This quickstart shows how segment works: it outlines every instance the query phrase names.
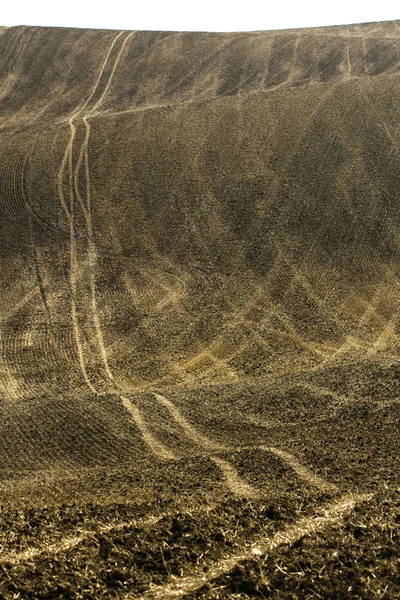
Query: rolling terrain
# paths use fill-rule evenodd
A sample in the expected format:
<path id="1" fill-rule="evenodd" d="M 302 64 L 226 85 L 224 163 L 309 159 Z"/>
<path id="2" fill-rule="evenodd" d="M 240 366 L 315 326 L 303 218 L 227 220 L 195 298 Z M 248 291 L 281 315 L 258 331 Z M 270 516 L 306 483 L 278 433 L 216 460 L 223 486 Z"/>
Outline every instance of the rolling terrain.
<path id="1" fill-rule="evenodd" d="M 121 31 L 26 27 L 0 27 L 0 599 L 193 598 L 400 598 L 400 362 L 400 21 L 338 27 L 250 33 L 201 33 Z"/>

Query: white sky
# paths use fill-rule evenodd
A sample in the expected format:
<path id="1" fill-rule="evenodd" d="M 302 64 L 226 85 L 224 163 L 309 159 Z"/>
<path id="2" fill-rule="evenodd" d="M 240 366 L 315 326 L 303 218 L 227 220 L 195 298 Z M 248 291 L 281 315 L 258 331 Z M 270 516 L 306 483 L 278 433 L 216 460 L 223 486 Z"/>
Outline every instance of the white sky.
<path id="1" fill-rule="evenodd" d="M 142 30 L 211 31 L 244 31 L 278 29 L 370 22 L 400 19 L 400 2 L 391 0 L 256 0 L 230 0 L 143 0 L 0 0 L 0 25 L 32 25 Z"/>

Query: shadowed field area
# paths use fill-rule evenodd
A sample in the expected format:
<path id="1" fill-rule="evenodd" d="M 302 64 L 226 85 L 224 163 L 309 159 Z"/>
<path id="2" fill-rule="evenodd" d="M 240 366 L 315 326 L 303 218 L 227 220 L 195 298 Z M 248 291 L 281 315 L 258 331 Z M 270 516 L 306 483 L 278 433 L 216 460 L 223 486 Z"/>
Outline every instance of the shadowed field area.
<path id="1" fill-rule="evenodd" d="M 194 598 L 357 599 L 400 598 L 400 360 L 400 21 L 314 29 L 245 33 L 182 33 L 15 27 L 0 30 L 0 599 Z"/>

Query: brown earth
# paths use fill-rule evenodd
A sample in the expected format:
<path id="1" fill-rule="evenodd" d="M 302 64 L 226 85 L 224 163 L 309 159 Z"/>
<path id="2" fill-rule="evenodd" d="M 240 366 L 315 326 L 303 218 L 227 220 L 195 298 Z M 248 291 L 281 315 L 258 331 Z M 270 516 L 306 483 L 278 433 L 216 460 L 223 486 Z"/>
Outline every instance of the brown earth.
<path id="1" fill-rule="evenodd" d="M 328 28 L 231 34 L 89 30 L 28 27 L 0 28 L 0 513 L 0 598 L 300 598 L 400 598 L 399 562 L 400 492 L 399 444 L 400 398 L 400 187 L 400 21 Z"/>

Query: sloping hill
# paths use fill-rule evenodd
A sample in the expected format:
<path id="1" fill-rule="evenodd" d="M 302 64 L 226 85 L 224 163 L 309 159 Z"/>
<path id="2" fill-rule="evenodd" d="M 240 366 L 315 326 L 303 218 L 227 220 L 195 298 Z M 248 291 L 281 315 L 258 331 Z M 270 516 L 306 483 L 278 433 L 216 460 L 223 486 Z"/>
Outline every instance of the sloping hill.
<path id="1" fill-rule="evenodd" d="M 0 451 L 0 598 L 126 598 L 146 597 L 400 598 L 399 564 L 400 230 L 399 170 L 400 166 L 400 21 L 343 27 L 234 34 L 107 31 L 26 27 L 0 28 Z"/>

